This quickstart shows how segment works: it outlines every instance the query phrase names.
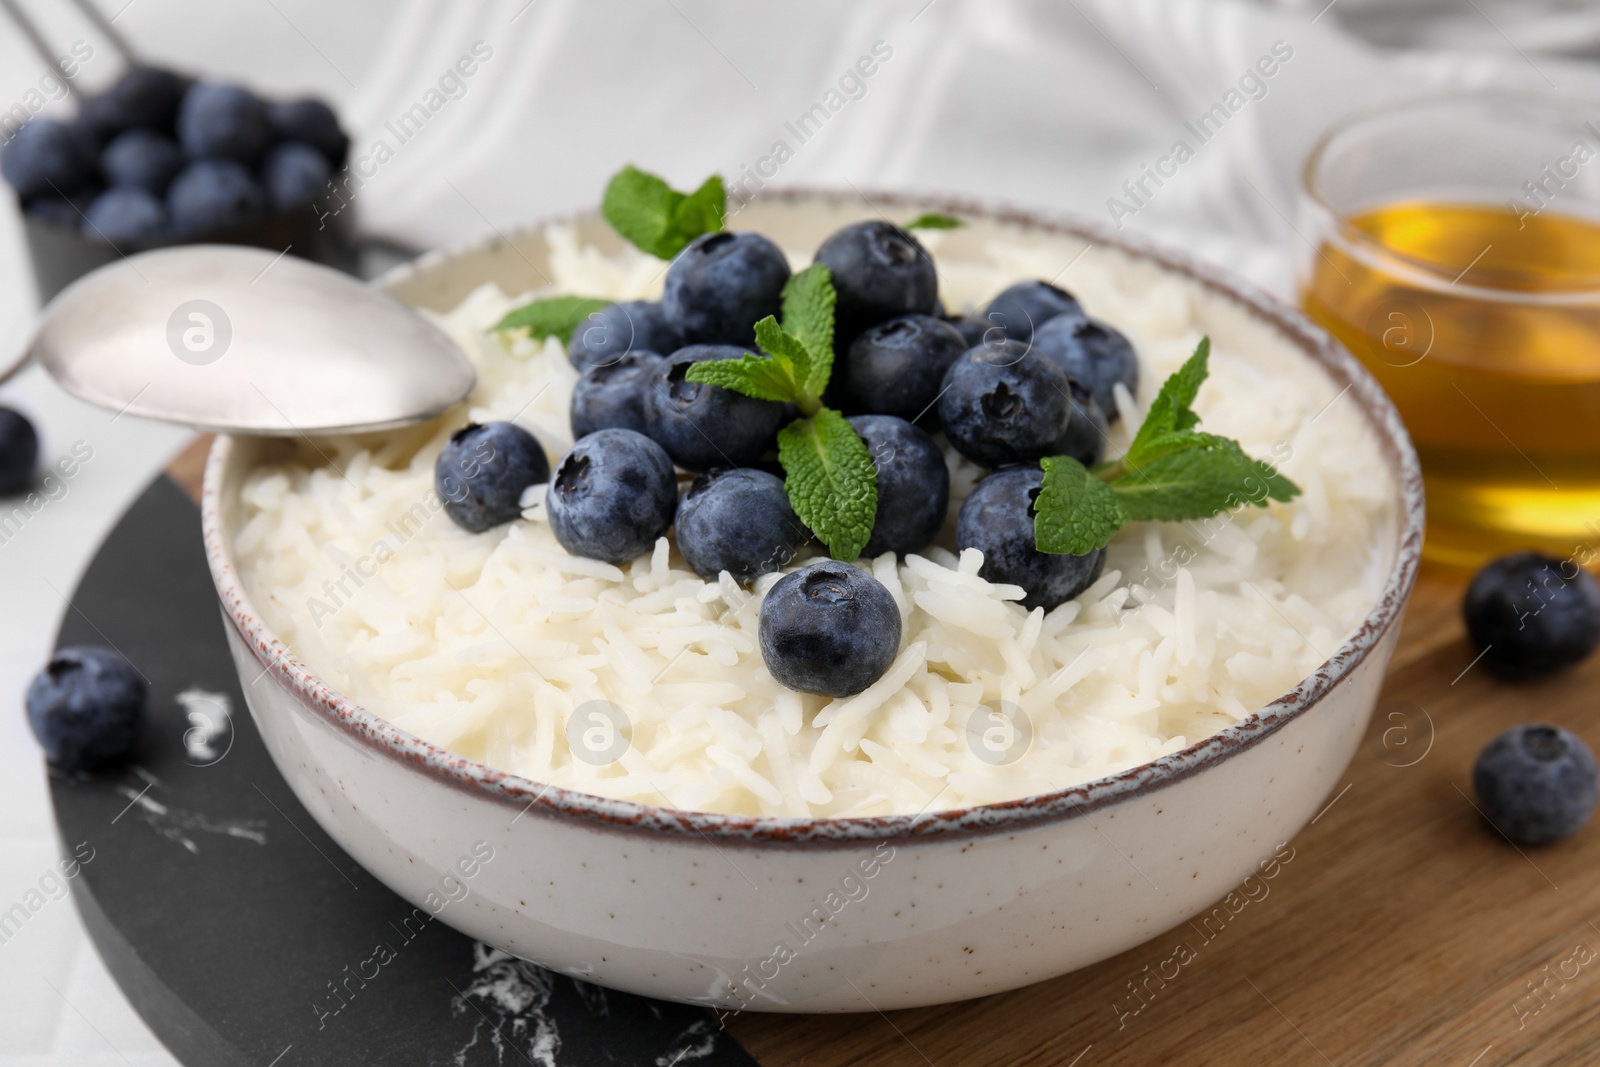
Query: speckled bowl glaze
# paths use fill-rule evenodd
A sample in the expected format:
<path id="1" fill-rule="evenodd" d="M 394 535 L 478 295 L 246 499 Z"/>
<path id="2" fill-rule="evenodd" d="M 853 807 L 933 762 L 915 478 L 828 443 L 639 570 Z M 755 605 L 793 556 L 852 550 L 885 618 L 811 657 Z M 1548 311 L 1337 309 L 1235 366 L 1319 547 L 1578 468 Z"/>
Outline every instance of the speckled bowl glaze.
<path id="1" fill-rule="evenodd" d="M 842 819 L 753 818 L 666 810 L 549 787 L 466 760 L 399 730 L 331 689 L 267 628 L 236 577 L 232 545 L 243 475 L 273 446 L 260 439 L 219 439 L 210 455 L 203 501 L 204 536 L 233 652 L 252 714 L 278 767 L 319 824 L 357 860 L 400 895 L 472 937 L 569 974 L 618 989 L 732 1010 L 821 1012 L 903 1008 L 996 993 L 1087 965 L 1139 944 L 1202 910 L 1240 882 L 1310 820 L 1346 768 L 1368 723 L 1417 570 L 1423 527 L 1422 483 L 1415 455 L 1392 404 L 1352 357 L 1295 311 L 1217 270 L 1093 224 L 933 200 L 846 193 L 798 192 L 760 198 L 743 208 L 733 225 L 770 234 L 784 247 L 811 248 L 838 226 L 889 208 L 898 218 L 940 209 L 970 221 L 947 235 L 939 255 L 957 257 L 994 239 L 1047 243 L 1068 263 L 1090 243 L 1102 254 L 1130 257 L 1153 277 L 1186 279 L 1203 326 L 1221 346 L 1297 360 L 1349 392 L 1394 476 L 1396 522 L 1379 547 L 1388 567 L 1376 605 L 1358 631 L 1313 674 L 1258 714 L 1176 753 L 1115 776 L 1013 802 L 913 816 Z M 413 304 L 445 311 L 486 280 L 514 293 L 546 284 L 544 230 L 536 225 L 509 237 L 426 256 L 382 280 L 390 292 Z M 596 216 L 576 219 L 582 239 L 610 251 L 618 240 Z"/>

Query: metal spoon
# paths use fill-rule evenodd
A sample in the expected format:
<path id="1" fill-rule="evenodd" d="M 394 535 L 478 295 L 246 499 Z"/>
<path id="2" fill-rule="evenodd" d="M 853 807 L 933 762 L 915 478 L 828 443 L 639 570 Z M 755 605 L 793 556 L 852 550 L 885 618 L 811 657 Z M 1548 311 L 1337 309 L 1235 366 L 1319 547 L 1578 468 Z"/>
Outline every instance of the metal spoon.
<path id="1" fill-rule="evenodd" d="M 286 436 L 381 430 L 426 420 L 464 399 L 475 385 L 475 368 L 457 345 L 415 311 L 344 274 L 285 255 L 239 246 L 197 245 L 141 253 L 96 270 L 73 283 L 46 306 L 29 351 L 68 393 L 113 411 L 225 433 Z"/>

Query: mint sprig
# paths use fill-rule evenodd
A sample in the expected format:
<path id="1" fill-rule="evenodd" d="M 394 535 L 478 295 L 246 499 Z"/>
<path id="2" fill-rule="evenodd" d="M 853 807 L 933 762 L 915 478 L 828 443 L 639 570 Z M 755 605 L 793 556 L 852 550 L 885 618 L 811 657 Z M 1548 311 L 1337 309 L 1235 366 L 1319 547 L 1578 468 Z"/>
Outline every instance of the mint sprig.
<path id="1" fill-rule="evenodd" d="M 601 204 L 602 215 L 619 234 L 641 250 L 660 259 L 669 260 L 697 237 L 723 229 L 726 213 L 726 192 L 721 177 L 714 174 L 692 192 L 686 194 L 673 189 L 659 177 L 628 164 L 609 180 Z"/>
<path id="2" fill-rule="evenodd" d="M 823 407 L 813 416 L 796 419 L 778 433 L 779 459 L 786 473 L 785 486 L 796 514 L 827 544 L 834 559 L 854 560 L 870 539 L 877 511 L 876 471 L 866 445 L 838 410 Z"/>
<path id="3" fill-rule="evenodd" d="M 923 229 L 931 230 L 948 229 L 956 229 L 966 224 L 960 219 L 949 215 L 938 213 L 924 213 L 906 224 L 903 228 L 908 231 Z"/>
<path id="4" fill-rule="evenodd" d="M 818 263 L 792 276 L 782 294 L 782 323 L 771 315 L 754 324 L 757 342 L 765 355 L 747 354 L 738 359 L 701 361 L 687 369 L 687 380 L 718 386 L 760 399 L 794 404 L 802 414 L 778 433 L 779 457 L 785 471 L 785 486 L 794 511 L 828 547 L 835 560 L 855 560 L 870 538 L 877 510 L 876 471 L 864 442 L 840 413 L 822 404 L 833 366 L 834 317 L 837 297 L 827 265 Z"/>
<path id="5" fill-rule="evenodd" d="M 565 344 L 569 342 L 574 331 L 591 314 L 612 304 L 610 300 L 577 296 L 561 296 L 531 302 L 507 313 L 489 332 L 500 332 L 518 329 L 527 329 L 532 337 L 541 340 L 552 336 L 557 337 Z"/>
<path id="6" fill-rule="evenodd" d="M 1208 372 L 1209 338 L 1203 338 L 1189 360 L 1164 382 L 1124 457 L 1089 469 L 1069 456 L 1050 457 L 1043 460 L 1044 484 L 1034 503 L 1036 548 L 1041 552 L 1082 555 L 1107 544 L 1121 528 L 1131 521 L 1184 521 L 1209 517 L 1242 505 L 1265 507 L 1270 499 L 1285 503 L 1301 493 L 1299 487 L 1269 464 L 1248 456 L 1237 441 L 1197 430 L 1199 418 L 1191 407 Z"/>

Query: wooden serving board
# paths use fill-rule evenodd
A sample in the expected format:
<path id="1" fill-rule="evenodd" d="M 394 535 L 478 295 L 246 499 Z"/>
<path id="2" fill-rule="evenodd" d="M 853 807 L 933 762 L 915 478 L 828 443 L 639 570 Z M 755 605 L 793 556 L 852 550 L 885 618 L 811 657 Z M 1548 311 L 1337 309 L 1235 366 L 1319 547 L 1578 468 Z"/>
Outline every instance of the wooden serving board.
<path id="1" fill-rule="evenodd" d="M 1405 617 L 1403 634 L 1367 735 L 1341 785 L 1269 878 L 1246 885 L 1207 923 L 1184 924 L 1099 965 L 1012 992 L 959 1004 L 880 1014 L 820 1016 L 738 1015 L 723 1022 L 764 1067 L 900 1064 L 1089 1067 L 1111 1064 L 1434 1065 L 1597 1064 L 1600 1056 L 1600 821 L 1555 846 L 1521 850 L 1497 834 L 1476 811 L 1469 777 L 1478 751 L 1497 734 L 1521 721 L 1540 720 L 1565 726 L 1600 748 L 1600 655 L 1556 679 L 1512 687 L 1474 665 L 1459 613 L 1466 574 L 1425 566 Z M 197 496 L 204 438 L 175 460 L 170 475 Z"/>

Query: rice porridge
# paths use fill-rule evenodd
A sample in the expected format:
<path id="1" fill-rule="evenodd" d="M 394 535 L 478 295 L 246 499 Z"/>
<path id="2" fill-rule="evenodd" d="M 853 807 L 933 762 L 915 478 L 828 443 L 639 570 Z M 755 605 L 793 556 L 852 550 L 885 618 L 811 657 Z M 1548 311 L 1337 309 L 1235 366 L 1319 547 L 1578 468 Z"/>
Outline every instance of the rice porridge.
<path id="1" fill-rule="evenodd" d="M 984 581 L 977 551 L 954 552 L 955 511 L 985 471 L 949 450 L 951 506 L 943 534 L 923 554 L 856 561 L 886 586 L 901 612 L 904 638 L 889 671 L 862 693 L 838 699 L 791 691 L 771 677 L 756 642 L 760 599 L 783 574 L 764 574 L 749 587 L 699 578 L 664 536 L 649 554 L 622 566 L 569 555 L 548 527 L 539 485 L 524 496 L 524 519 L 474 535 L 450 522 L 434 489 L 434 461 L 451 432 L 467 421 L 512 420 L 533 433 L 554 462 L 573 444 L 567 409 L 577 375 L 558 340 L 512 340 L 485 331 L 526 297 L 482 287 L 438 323 L 475 359 L 480 381 L 465 411 L 401 432 L 300 443 L 293 457 L 252 470 L 241 491 L 242 518 L 235 544 L 241 578 L 265 621 L 327 683 L 400 728 L 461 755 L 533 780 L 649 805 L 708 812 L 795 817 L 888 815 L 971 806 L 1054 791 L 1171 754 L 1256 711 L 1296 685 L 1346 640 L 1374 606 L 1388 564 L 1377 548 L 1394 523 L 1395 488 L 1357 408 L 1328 377 L 1284 344 L 1275 363 L 1216 346 L 1195 409 L 1213 426 L 1289 474 L 1304 492 L 1294 500 L 1184 523 L 1133 523 L 1109 544 L 1103 575 L 1083 594 L 1051 611 L 1023 609 L 1021 588 Z M 1200 338 L 1197 286 L 1106 250 L 1076 264 L 1067 280 L 1088 311 L 1128 335 L 1142 363 L 1138 396 L 1119 391 L 1108 458 L 1126 446 L 1160 383 L 1186 360 Z M 552 226 L 554 292 L 658 300 L 663 264 L 636 250 L 606 257 Z M 939 260 L 941 296 L 952 309 L 978 304 L 1018 277 L 1052 277 L 1061 265 L 1020 243 L 993 241 L 985 261 Z M 826 556 L 809 543 L 784 571 Z M 937 253 L 939 233 L 922 238 Z"/>

